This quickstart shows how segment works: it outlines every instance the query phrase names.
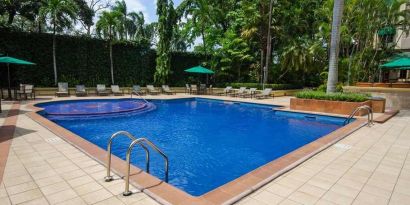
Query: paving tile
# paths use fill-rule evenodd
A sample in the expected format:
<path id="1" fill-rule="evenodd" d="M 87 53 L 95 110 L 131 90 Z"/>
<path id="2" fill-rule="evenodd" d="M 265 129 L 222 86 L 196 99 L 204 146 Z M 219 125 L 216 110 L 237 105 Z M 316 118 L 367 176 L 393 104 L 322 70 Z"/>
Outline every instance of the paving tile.
<path id="1" fill-rule="evenodd" d="M 399 192 L 394 192 L 392 196 L 391 195 L 390 203 L 388 204 L 397 205 L 401 205 L 410 203 L 410 193 L 406 194 L 398 193 Z"/>
<path id="2" fill-rule="evenodd" d="M 150 198 L 145 198 L 141 200 L 131 204 L 132 205 L 159 205 L 159 203 L 154 200 Z"/>
<path id="3" fill-rule="evenodd" d="M 44 195 L 49 195 L 66 190 L 71 188 L 67 182 L 63 181 L 60 182 L 46 186 L 40 188 Z"/>
<path id="4" fill-rule="evenodd" d="M 11 205 L 10 199 L 7 197 L 0 197 L 0 204 L 3 205 Z"/>
<path id="5" fill-rule="evenodd" d="M 49 205 L 48 201 L 43 197 L 35 199 L 19 204 L 22 205 Z"/>
<path id="6" fill-rule="evenodd" d="M 300 191 L 295 191 L 297 192 L 292 193 L 289 197 L 290 200 L 298 202 L 304 204 L 315 204 L 316 201 L 318 201 L 320 197 L 311 195 Z"/>
<path id="7" fill-rule="evenodd" d="M 112 197 L 111 197 L 105 200 L 99 202 L 94 205 L 121 205 L 125 204 L 116 197 L 114 196 Z"/>
<path id="8" fill-rule="evenodd" d="M 35 189 L 31 190 L 24 192 L 13 195 L 10 195 L 10 199 L 13 204 L 17 204 L 32 200 L 38 198 L 42 197 L 43 196 L 40 190 L 38 189 Z"/>
<path id="9" fill-rule="evenodd" d="M 7 187 L 7 193 L 10 195 L 18 194 L 19 193 L 38 188 L 37 184 L 32 181 L 28 182 L 20 184 L 13 186 Z"/>
<path id="10" fill-rule="evenodd" d="M 389 199 L 387 198 L 382 197 L 370 194 L 363 192 L 361 192 L 354 201 L 353 204 L 364 204 L 381 205 L 388 204 Z"/>
<path id="11" fill-rule="evenodd" d="M 81 196 L 98 190 L 103 189 L 103 187 L 98 183 L 94 181 L 92 181 L 92 182 L 78 186 L 77 186 L 73 188 L 76 193 Z"/>
<path id="12" fill-rule="evenodd" d="M 273 204 L 271 205 L 278 204 L 285 199 L 284 198 L 269 192 L 262 192 L 252 197 L 253 198 L 264 203 L 269 204 Z"/>
<path id="13" fill-rule="evenodd" d="M 351 204 L 354 199 L 355 198 L 348 197 L 335 192 L 330 191 L 326 193 L 325 194 L 322 198 L 323 199 L 331 202 L 336 204 L 343 205 Z"/>
<path id="14" fill-rule="evenodd" d="M 287 186 L 275 183 L 271 183 L 273 184 L 267 186 L 266 189 L 268 191 L 272 193 L 276 194 L 280 196 L 285 197 L 289 196 L 289 195 L 297 189 L 288 188 Z"/>
<path id="15" fill-rule="evenodd" d="M 5 178 L 4 177 L 3 182 L 6 187 L 13 186 L 24 183 L 32 181 L 32 180 L 31 176 L 27 174 L 28 175 L 24 175 L 16 177 L 11 177 Z"/>
<path id="16" fill-rule="evenodd" d="M 56 204 L 62 202 L 64 202 L 70 199 L 72 199 L 78 197 L 78 196 L 72 189 L 68 189 L 66 190 L 49 195 L 46 195 L 47 200 L 52 204 Z"/>
<path id="17" fill-rule="evenodd" d="M 141 192 L 138 192 L 134 193 L 130 196 L 123 196 L 122 194 L 118 195 L 117 196 L 118 199 L 123 202 L 123 203 L 128 205 L 134 203 L 143 199 L 147 198 L 148 196 Z"/>
<path id="18" fill-rule="evenodd" d="M 109 198 L 113 196 L 111 193 L 104 189 L 100 189 L 100 190 L 86 194 L 86 195 L 80 197 L 85 201 L 85 202 L 89 204 L 93 204 L 104 200 Z"/>
<path id="19" fill-rule="evenodd" d="M 81 185 L 94 181 L 90 176 L 86 175 L 84 176 L 83 176 L 76 178 L 71 179 L 67 181 L 72 187 L 80 186 Z"/>
<path id="20" fill-rule="evenodd" d="M 66 200 L 57 204 L 58 205 L 86 205 L 88 204 L 84 202 L 80 197 L 75 197 L 77 198 L 71 198 L 73 199 Z"/>
<path id="21" fill-rule="evenodd" d="M 37 180 L 34 182 L 40 187 L 42 187 L 53 184 L 63 181 L 63 180 L 64 179 L 59 176 L 51 176 L 53 177 L 49 177 Z"/>
<path id="22" fill-rule="evenodd" d="M 279 204 L 281 205 L 300 205 L 304 203 L 300 203 L 287 199 L 286 199 Z"/>

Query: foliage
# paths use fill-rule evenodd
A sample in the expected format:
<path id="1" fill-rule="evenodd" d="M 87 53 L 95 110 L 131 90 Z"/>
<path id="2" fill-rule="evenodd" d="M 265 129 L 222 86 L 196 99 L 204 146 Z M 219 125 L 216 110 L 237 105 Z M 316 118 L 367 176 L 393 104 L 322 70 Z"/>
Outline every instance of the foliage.
<path id="1" fill-rule="evenodd" d="M 57 35 L 58 48 L 56 54 L 59 71 L 58 73 L 59 81 L 67 81 L 71 87 L 79 82 L 93 88 L 97 83 L 109 85 L 111 84 L 108 42 L 98 39 L 86 37 L 74 37 Z M 31 83 L 38 87 L 48 87 L 53 86 L 53 77 L 52 50 L 50 49 L 52 45 L 52 34 L 45 34 L 14 32 L 9 32 L 6 30 L 0 30 L 0 53 L 34 62 L 36 66 L 15 66 L 11 65 L 11 70 L 12 85 L 18 85 L 18 83 Z M 115 82 L 121 86 L 130 86 L 134 84 L 144 85 L 153 83 L 154 79 L 156 52 L 144 44 L 138 44 L 126 42 L 113 42 L 113 57 Z M 183 86 L 191 75 L 184 72 L 185 69 L 198 65 L 205 58 L 199 54 L 181 52 L 171 53 L 171 65 L 173 69 L 169 83 L 172 86 Z M 4 65 L 0 65 L 0 85 L 4 87 L 7 86 L 7 70 Z"/>
<path id="2" fill-rule="evenodd" d="M 154 77 L 155 82 L 160 83 L 166 83 L 171 72 L 171 44 L 173 36 L 175 20 L 176 16 L 172 1 L 164 0 L 157 0 L 157 7 L 158 23 L 157 27 L 159 40 L 158 41 L 157 48 L 156 71 Z"/>
<path id="3" fill-rule="evenodd" d="M 301 89 L 303 86 L 295 84 L 265 84 L 265 88 L 271 88 L 274 90 L 284 90 L 297 89 Z M 229 85 L 235 88 L 245 87 L 249 88 L 253 88 L 262 89 L 262 85 L 258 83 L 230 83 L 227 85 Z"/>
<path id="4" fill-rule="evenodd" d="M 363 102 L 369 99 L 369 96 L 364 94 L 352 93 L 331 93 L 327 94 L 326 92 L 320 91 L 314 91 L 308 90 L 310 91 L 303 91 L 296 93 L 296 97 L 298 98 L 307 99 L 326 100 L 337 101 L 358 102 Z"/>

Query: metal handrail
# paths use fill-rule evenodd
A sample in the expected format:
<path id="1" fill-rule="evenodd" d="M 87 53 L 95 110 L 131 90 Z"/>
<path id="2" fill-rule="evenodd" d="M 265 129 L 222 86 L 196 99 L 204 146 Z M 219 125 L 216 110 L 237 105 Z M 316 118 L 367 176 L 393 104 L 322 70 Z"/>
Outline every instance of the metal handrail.
<path id="1" fill-rule="evenodd" d="M 368 117 L 368 124 L 367 124 L 369 127 L 374 124 L 373 121 L 373 112 L 371 107 L 367 105 L 363 105 L 358 107 L 349 115 L 349 117 L 344 121 L 344 125 L 348 124 L 353 117 L 354 117 L 356 113 L 363 109 L 368 111 L 367 115 Z"/>
<path id="2" fill-rule="evenodd" d="M 119 136 L 125 136 L 134 141 L 137 139 L 134 136 L 128 132 L 124 131 L 120 131 L 115 133 L 110 137 L 110 138 L 108 142 L 107 151 L 107 174 L 104 178 L 106 182 L 109 182 L 113 180 L 113 176 L 111 176 L 111 166 L 112 150 L 111 152 L 112 143 L 113 139 Z M 145 150 L 146 154 L 146 172 L 149 173 L 149 167 L 150 157 L 148 148 L 145 145 L 141 144 L 140 144 L 143 149 Z"/>
<path id="3" fill-rule="evenodd" d="M 156 151 L 164 158 L 165 164 L 165 182 L 168 182 L 168 175 L 169 165 L 168 158 L 161 149 L 160 149 L 154 144 L 152 142 L 145 138 L 138 138 L 131 143 L 127 151 L 126 158 L 127 164 L 127 168 L 125 191 L 123 192 L 123 196 L 128 196 L 132 194 L 131 190 L 130 192 L 129 189 L 129 185 L 130 165 L 130 155 L 133 148 L 136 144 L 140 144 L 141 146 L 144 142 L 147 144 Z"/>

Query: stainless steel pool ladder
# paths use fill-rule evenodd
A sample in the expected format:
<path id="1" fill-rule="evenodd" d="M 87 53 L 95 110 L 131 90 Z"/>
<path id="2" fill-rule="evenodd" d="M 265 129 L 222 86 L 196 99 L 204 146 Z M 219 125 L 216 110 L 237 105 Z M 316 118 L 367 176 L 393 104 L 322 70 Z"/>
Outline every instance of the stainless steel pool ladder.
<path id="1" fill-rule="evenodd" d="M 138 93 L 134 93 L 138 96 L 140 97 L 138 98 L 141 98 L 147 105 L 149 103 L 146 99 L 139 94 Z M 132 94 L 131 92 L 131 99 L 133 95 Z"/>
<path id="2" fill-rule="evenodd" d="M 373 112 L 371 107 L 367 105 L 363 105 L 358 107 L 349 115 L 349 117 L 344 121 L 344 125 L 348 124 L 353 117 L 354 119 L 355 114 L 361 110 L 367 110 L 368 122 L 367 124 L 369 127 L 374 124 L 373 121 Z"/>
<path id="3" fill-rule="evenodd" d="M 149 173 L 150 159 L 149 151 L 147 147 L 143 144 L 144 142 L 149 146 L 156 151 L 164 158 L 165 164 L 165 182 L 168 182 L 169 163 L 168 158 L 161 149 L 160 149 L 153 143 L 147 139 L 145 138 L 136 138 L 131 134 L 128 132 L 124 131 L 120 131 L 118 132 L 113 134 L 110 139 L 108 143 L 107 151 L 107 176 L 105 177 L 105 181 L 108 182 L 112 181 L 113 179 L 110 172 L 111 168 L 111 150 L 112 140 L 117 137 L 123 135 L 133 140 L 129 146 L 126 153 L 126 160 L 127 164 L 126 177 L 125 191 L 123 193 L 124 196 L 128 196 L 132 194 L 132 193 L 129 189 L 130 162 L 130 157 L 133 147 L 138 144 L 145 150 L 146 154 L 146 172 Z"/>

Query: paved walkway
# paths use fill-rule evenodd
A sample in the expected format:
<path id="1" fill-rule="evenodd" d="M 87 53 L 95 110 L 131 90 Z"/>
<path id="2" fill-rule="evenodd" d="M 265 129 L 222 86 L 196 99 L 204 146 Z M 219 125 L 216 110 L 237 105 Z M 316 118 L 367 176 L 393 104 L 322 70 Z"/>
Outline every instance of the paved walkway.
<path id="1" fill-rule="evenodd" d="M 364 127 L 282 176 L 242 200 L 238 204 L 256 205 L 275 204 L 410 204 L 410 157 L 408 157 L 410 148 L 410 111 L 403 111 L 395 117 L 384 124 L 377 124 L 371 128 Z M 118 179 L 108 184 L 102 180 L 105 175 L 105 167 L 27 117 L 24 113 L 28 111 L 23 104 L 18 116 L 14 136 L 8 156 L 3 180 L 0 185 L 0 204 L 129 204 L 140 204 L 149 205 L 158 203 L 140 191 L 129 197 L 122 196 L 125 181 Z M 290 98 L 277 98 L 273 100 L 265 100 L 269 103 L 287 104 Z M 0 125 L 4 122 L 5 111 L 0 117 Z M 10 109 L 11 105 L 3 105 L 5 110 Z"/>

